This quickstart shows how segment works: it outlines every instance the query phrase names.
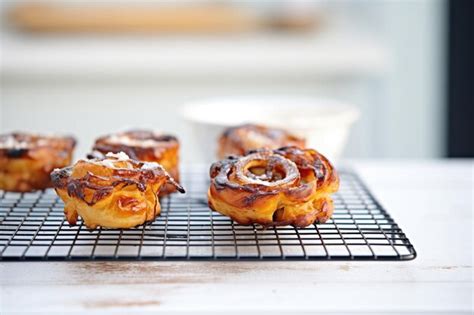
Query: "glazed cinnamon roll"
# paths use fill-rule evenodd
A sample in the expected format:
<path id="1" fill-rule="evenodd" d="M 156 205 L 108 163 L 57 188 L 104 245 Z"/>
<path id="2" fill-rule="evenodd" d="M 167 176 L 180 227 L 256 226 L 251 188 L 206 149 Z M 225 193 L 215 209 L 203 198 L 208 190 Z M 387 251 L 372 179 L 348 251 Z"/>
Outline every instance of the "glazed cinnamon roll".
<path id="1" fill-rule="evenodd" d="M 23 133 L 13 133 L 9 134 L 0 135 L 0 190 L 19 192 L 26 192 L 43 189 L 51 187 L 50 173 L 55 168 L 68 166 L 71 162 L 73 151 L 76 143 L 75 139 L 71 137 L 51 136 Z"/>
<path id="2" fill-rule="evenodd" d="M 76 224 L 79 215 L 87 227 L 93 229 L 99 226 L 106 228 L 130 228 L 155 219 L 160 213 L 161 208 L 157 194 L 161 187 L 167 183 L 173 185 L 179 192 L 184 192 L 183 188 L 166 172 L 162 166 L 154 162 L 140 162 L 130 159 L 124 152 L 118 154 L 108 153 L 105 157 L 100 159 L 80 160 L 72 166 L 55 170 L 50 174 L 56 191 L 65 204 L 64 212 L 68 222 L 72 225 Z"/>
<path id="3" fill-rule="evenodd" d="M 305 144 L 305 140 L 289 133 L 283 129 L 273 128 L 252 124 L 247 124 L 229 128 L 225 130 L 219 139 L 218 152 L 219 159 L 222 159 L 230 155 L 244 155 L 247 151 L 261 148 L 274 149 L 286 146 L 294 146 L 304 148 Z"/>
<path id="4" fill-rule="evenodd" d="M 262 149 L 248 152 L 244 157 L 231 156 L 212 165 L 210 171 L 211 183 L 208 192 L 208 203 L 211 208 L 241 224 L 247 225 L 255 223 L 265 226 L 278 225 L 292 225 L 296 227 L 304 227 L 314 223 L 324 223 L 330 218 L 333 212 L 333 202 L 330 195 L 337 191 L 339 186 L 339 179 L 336 171 L 331 164 L 323 155 L 312 149 L 300 149 L 296 147 L 284 147 L 276 150 Z"/>
<path id="5" fill-rule="evenodd" d="M 97 139 L 94 144 L 92 157 L 99 157 L 98 153 L 104 155 L 110 152 L 114 153 L 123 152 L 133 159 L 139 161 L 156 162 L 163 166 L 168 173 L 173 177 L 175 181 L 179 182 L 179 143 L 176 137 L 169 135 L 162 134 L 147 130 L 132 130 L 130 131 L 104 136 Z M 160 191 L 160 196 L 165 195 L 176 191 L 176 187 L 170 184 L 165 184 Z"/>

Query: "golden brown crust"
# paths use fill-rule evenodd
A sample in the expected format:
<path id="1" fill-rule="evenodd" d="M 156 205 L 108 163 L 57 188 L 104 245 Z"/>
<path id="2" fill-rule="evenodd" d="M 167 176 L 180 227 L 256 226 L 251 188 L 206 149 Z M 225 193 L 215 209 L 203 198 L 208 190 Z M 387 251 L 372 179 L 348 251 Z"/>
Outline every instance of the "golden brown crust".
<path id="1" fill-rule="evenodd" d="M 104 136 L 97 139 L 94 145 L 93 150 L 104 155 L 110 152 L 115 153 L 124 152 L 131 158 L 138 161 L 156 162 L 163 166 L 168 173 L 179 183 L 179 143 L 176 137 L 169 135 L 161 134 L 148 130 L 131 130 L 125 132 Z M 161 189 L 160 196 L 166 195 L 177 190 L 173 185 L 165 184 Z"/>
<path id="2" fill-rule="evenodd" d="M 295 146 L 303 149 L 305 145 L 305 140 L 289 133 L 283 129 L 273 128 L 252 124 L 246 124 L 229 128 L 225 130 L 219 139 L 218 158 L 222 159 L 230 155 L 243 155 L 248 151 L 262 148 L 275 149 L 286 146 Z"/>
<path id="3" fill-rule="evenodd" d="M 50 174 L 53 169 L 66 166 L 71 163 L 73 151 L 76 143 L 75 139 L 71 137 L 50 136 L 22 133 L 13 133 L 9 134 L 0 135 L 0 189 L 8 191 L 25 192 L 44 189 L 52 186 L 50 178 Z"/>
<path id="4" fill-rule="evenodd" d="M 106 228 L 130 228 L 155 219 L 160 212 L 159 200 L 157 195 L 162 185 L 169 183 L 181 192 L 185 191 L 164 169 L 161 165 L 153 162 L 140 162 L 129 159 L 125 153 L 113 154 L 109 153 L 106 157 L 100 159 L 80 160 L 73 166 L 55 170 L 50 174 L 56 191 L 66 205 L 64 211 L 68 222 L 72 225 L 76 224 L 77 218 L 81 216 L 86 226 L 92 228 L 99 226 Z"/>
<path id="5" fill-rule="evenodd" d="M 237 222 L 246 225 L 256 223 L 266 226 L 275 225 L 293 225 L 297 227 L 304 227 L 316 222 L 324 223 L 331 217 L 333 210 L 333 203 L 330 195 L 338 190 L 339 180 L 337 173 L 331 164 L 323 155 L 312 149 L 300 149 L 296 147 L 284 147 L 276 150 L 262 149 L 248 152 L 244 157 L 231 156 L 224 160 L 214 163 L 210 170 L 211 183 L 208 193 L 209 206 L 222 214 L 230 217 Z"/>

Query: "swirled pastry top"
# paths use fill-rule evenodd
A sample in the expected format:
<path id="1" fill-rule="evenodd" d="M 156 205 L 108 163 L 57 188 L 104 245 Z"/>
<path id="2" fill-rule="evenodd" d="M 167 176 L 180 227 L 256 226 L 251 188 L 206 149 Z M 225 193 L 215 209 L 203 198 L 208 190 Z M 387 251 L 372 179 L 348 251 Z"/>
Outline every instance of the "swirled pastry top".
<path id="1" fill-rule="evenodd" d="M 244 157 L 230 156 L 226 159 L 213 163 L 210 170 L 210 174 L 211 178 L 217 187 L 244 190 L 271 192 L 273 188 L 280 188 L 290 186 L 296 183 L 308 184 L 310 177 L 315 179 L 319 189 L 338 182 L 338 178 L 337 173 L 331 163 L 322 155 L 315 150 L 311 149 L 302 149 L 295 147 L 285 147 L 273 150 L 265 149 L 251 150 Z"/>
<path id="2" fill-rule="evenodd" d="M 171 135 L 167 135 L 148 130 L 133 130 L 109 135 L 98 138 L 95 143 L 93 149 L 104 154 L 111 152 L 117 153 L 122 152 L 126 153 L 132 159 L 144 161 L 156 161 L 160 159 L 162 154 L 172 149 L 176 149 L 180 146 L 177 138 Z"/>
<path id="3" fill-rule="evenodd" d="M 184 192 L 183 187 L 176 182 L 164 169 L 162 166 L 154 162 L 139 162 L 131 159 L 124 153 L 112 154 L 114 153 L 108 153 L 105 158 L 85 160 L 80 160 L 73 166 L 55 170 L 50 174 L 55 188 L 60 189 L 65 189 L 70 197 L 74 197 L 80 199 L 89 205 L 93 205 L 110 194 L 114 188 L 120 185 L 128 186 L 133 184 L 139 191 L 145 191 L 148 185 L 154 184 L 160 182 L 169 183 L 176 187 L 180 192 Z"/>
<path id="4" fill-rule="evenodd" d="M 262 149 L 250 151 L 244 156 L 231 156 L 212 165 L 210 170 L 211 184 L 208 192 L 209 204 L 211 208 L 231 218 L 241 224 L 258 223 L 264 225 L 286 225 L 291 224 L 302 228 L 314 222 L 324 222 L 332 215 L 333 203 L 330 194 L 338 190 L 339 178 L 331 163 L 322 155 L 313 149 L 300 149 L 296 147 L 284 147 L 276 150 Z"/>
<path id="5" fill-rule="evenodd" d="M 76 142 L 73 137 L 65 136 L 60 136 L 44 135 L 24 133 L 15 132 L 15 133 L 0 135 L 0 156 L 11 158 L 24 158 L 33 157 L 36 150 L 52 149 L 57 152 L 61 153 L 63 150 L 67 155 L 74 149 Z"/>
<path id="6" fill-rule="evenodd" d="M 283 129 L 267 127 L 253 124 L 247 124 L 229 128 L 225 130 L 219 139 L 219 147 L 218 152 L 219 158 L 223 158 L 229 155 L 242 155 L 251 150 L 262 148 L 274 149 L 286 146 L 294 146 L 303 148 L 305 144 L 305 140 L 289 133 Z"/>

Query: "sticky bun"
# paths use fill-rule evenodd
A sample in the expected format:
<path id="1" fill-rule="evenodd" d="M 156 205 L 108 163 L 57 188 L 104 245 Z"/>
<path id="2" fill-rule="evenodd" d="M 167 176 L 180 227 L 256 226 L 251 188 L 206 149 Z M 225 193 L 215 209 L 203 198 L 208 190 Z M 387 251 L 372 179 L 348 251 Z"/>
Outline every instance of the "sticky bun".
<path id="1" fill-rule="evenodd" d="M 247 151 L 261 148 L 274 149 L 286 146 L 294 146 L 304 148 L 305 144 L 305 140 L 289 133 L 282 129 L 266 127 L 266 126 L 251 124 L 246 124 L 226 129 L 219 138 L 218 149 L 218 157 L 222 159 L 230 155 L 244 155 Z"/>
<path id="2" fill-rule="evenodd" d="M 0 189 L 7 191 L 22 192 L 27 192 L 36 190 L 40 190 L 51 187 L 50 173 L 55 168 L 67 166 L 71 163 L 72 156 L 76 141 L 73 137 L 51 136 L 22 133 L 13 133 L 9 134 L 0 135 Z"/>
<path id="3" fill-rule="evenodd" d="M 244 156 L 231 156 L 212 165 L 210 171 L 211 183 L 208 192 L 208 204 L 214 210 L 229 217 L 240 224 L 247 225 L 255 223 L 265 226 L 278 225 L 292 225 L 296 227 L 304 227 L 314 223 L 324 223 L 330 218 L 333 212 L 333 202 L 330 195 L 337 191 L 339 186 L 339 179 L 336 171 L 331 164 L 323 155 L 312 149 L 300 149 L 296 147 L 284 147 L 276 150 L 262 149 L 250 151 Z"/>
<path id="4" fill-rule="evenodd" d="M 100 154 L 104 155 L 110 152 L 114 153 L 123 152 L 133 159 L 139 161 L 156 162 L 163 166 L 166 171 L 173 177 L 175 181 L 179 182 L 179 143 L 177 138 L 173 136 L 158 133 L 148 130 L 133 130 L 104 136 L 97 139 L 94 144 L 92 156 L 98 157 Z M 165 195 L 176 191 L 176 187 L 170 184 L 165 184 L 160 191 L 160 196 Z"/>
<path id="5" fill-rule="evenodd" d="M 167 183 L 172 184 L 179 192 L 184 192 L 183 188 L 166 172 L 162 166 L 155 162 L 140 162 L 130 159 L 124 152 L 116 154 L 109 153 L 103 158 L 98 159 L 80 160 L 72 166 L 55 170 L 50 174 L 56 191 L 65 204 L 64 210 L 67 221 L 72 225 L 76 224 L 79 215 L 87 227 L 93 229 L 99 226 L 106 228 L 130 228 L 154 220 L 161 210 L 157 194 L 162 186 Z"/>

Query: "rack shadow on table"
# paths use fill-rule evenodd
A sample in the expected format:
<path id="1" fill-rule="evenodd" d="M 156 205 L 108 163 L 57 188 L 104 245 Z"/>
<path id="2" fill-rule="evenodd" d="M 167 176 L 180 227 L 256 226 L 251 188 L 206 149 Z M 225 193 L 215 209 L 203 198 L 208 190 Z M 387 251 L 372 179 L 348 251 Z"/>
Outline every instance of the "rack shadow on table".
<path id="1" fill-rule="evenodd" d="M 206 169 L 184 173 L 182 182 L 189 192 L 183 195 L 174 194 L 161 200 L 162 213 L 153 223 L 126 230 L 116 229 L 104 229 L 88 230 L 80 220 L 78 226 L 71 226 L 64 220 L 63 205 L 52 189 L 33 193 L 18 193 L 0 192 L 0 261 L 113 260 L 390 260 L 395 261 L 415 259 L 416 252 L 409 240 L 396 223 L 375 199 L 356 174 L 345 171 L 341 172 L 341 189 L 334 196 L 335 210 L 332 219 L 324 224 L 317 224 L 300 229 L 289 226 L 264 229 L 258 226 L 244 226 L 233 223 L 230 219 L 210 210 L 205 199 L 208 184 Z"/>

